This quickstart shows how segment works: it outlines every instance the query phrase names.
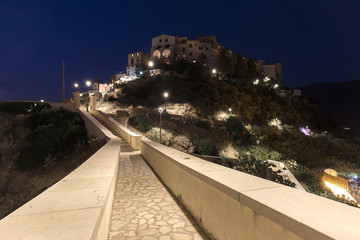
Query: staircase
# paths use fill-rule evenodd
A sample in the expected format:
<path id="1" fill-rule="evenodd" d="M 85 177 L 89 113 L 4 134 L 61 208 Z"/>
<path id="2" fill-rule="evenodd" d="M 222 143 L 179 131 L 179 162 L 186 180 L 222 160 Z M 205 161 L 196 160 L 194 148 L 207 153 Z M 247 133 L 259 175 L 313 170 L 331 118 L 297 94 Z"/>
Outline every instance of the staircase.
<path id="1" fill-rule="evenodd" d="M 133 152 L 134 150 L 127 141 L 123 138 L 121 136 L 118 132 L 108 124 L 104 120 L 97 116 L 93 114 L 91 115 L 96 119 L 105 127 L 115 136 L 121 139 L 121 152 Z"/>

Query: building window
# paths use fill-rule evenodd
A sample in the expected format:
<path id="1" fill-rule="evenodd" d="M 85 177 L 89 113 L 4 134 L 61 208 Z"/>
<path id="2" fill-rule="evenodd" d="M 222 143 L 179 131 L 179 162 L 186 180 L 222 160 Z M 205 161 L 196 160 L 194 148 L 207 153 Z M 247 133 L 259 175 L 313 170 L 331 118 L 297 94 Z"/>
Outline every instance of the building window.
<path id="1" fill-rule="evenodd" d="M 131 65 L 134 64 L 134 60 L 132 58 L 131 61 Z"/>
<path id="2" fill-rule="evenodd" d="M 189 44 L 189 48 L 192 48 L 192 44 Z"/>
<path id="3" fill-rule="evenodd" d="M 197 46 L 197 43 L 195 43 L 195 46 Z"/>
<path id="4" fill-rule="evenodd" d="M 171 54 L 171 51 L 169 49 L 165 49 L 167 50 L 164 50 L 163 54 L 164 58 L 169 58 Z"/>
<path id="5" fill-rule="evenodd" d="M 184 47 L 182 51 L 185 52 L 185 48 Z"/>
<path id="6" fill-rule="evenodd" d="M 153 58 L 160 58 L 161 54 L 160 51 L 157 50 L 153 52 Z"/>
<path id="7" fill-rule="evenodd" d="M 162 42 L 162 39 L 159 39 L 159 42 Z"/>
<path id="8" fill-rule="evenodd" d="M 186 58 L 186 56 L 187 55 L 183 54 L 183 58 Z"/>
<path id="9" fill-rule="evenodd" d="M 191 53 L 190 51 L 189 56 L 192 56 L 192 52 Z"/>
<path id="10" fill-rule="evenodd" d="M 168 39 L 165 39 L 165 42 L 168 42 Z"/>

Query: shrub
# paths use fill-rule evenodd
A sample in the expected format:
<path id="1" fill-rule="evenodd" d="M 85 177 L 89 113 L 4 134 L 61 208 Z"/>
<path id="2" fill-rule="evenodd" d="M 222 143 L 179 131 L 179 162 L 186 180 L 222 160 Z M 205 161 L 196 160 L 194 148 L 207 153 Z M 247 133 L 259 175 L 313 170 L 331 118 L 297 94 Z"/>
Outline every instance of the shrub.
<path id="1" fill-rule="evenodd" d="M 207 139 L 200 139 L 198 143 L 196 144 L 195 148 L 195 152 L 202 155 L 209 155 L 216 156 L 217 154 L 217 149 L 215 144 L 211 141 Z"/>
<path id="2" fill-rule="evenodd" d="M 135 127 L 140 131 L 145 133 L 152 129 L 153 125 L 150 114 L 152 113 L 141 109 L 137 109 L 137 111 L 134 111 L 134 116 L 129 118 L 129 119 L 128 123 L 134 126 Z"/>
<path id="3" fill-rule="evenodd" d="M 30 118 L 31 124 L 30 128 L 31 130 L 27 138 L 28 145 L 21 150 L 17 160 L 18 169 L 23 170 L 28 170 L 37 168 L 43 165 L 47 157 L 52 156 L 52 158 L 60 159 L 65 157 L 68 154 L 72 154 L 75 149 L 79 144 L 87 141 L 87 135 L 84 123 L 80 115 L 76 113 L 67 111 L 62 108 L 53 108 L 55 109 L 50 109 L 39 112 L 32 113 Z"/>
<path id="4" fill-rule="evenodd" d="M 246 133 L 246 130 L 242 122 L 238 117 L 234 116 L 229 116 L 226 120 L 225 124 L 227 129 L 230 133 L 235 134 L 236 139 L 237 138 L 239 138 L 242 136 Z"/>
<path id="5" fill-rule="evenodd" d="M 163 129 L 161 129 L 161 142 L 160 142 L 159 137 L 160 139 L 160 128 L 155 127 L 153 128 L 147 132 L 145 136 L 152 140 L 156 142 L 158 142 L 163 144 L 169 146 L 172 140 L 173 136 L 173 134 L 172 133 L 167 131 Z"/>
<path id="6" fill-rule="evenodd" d="M 180 135 L 178 136 L 177 136 L 173 139 L 173 143 L 172 147 L 179 150 L 187 152 L 192 152 L 194 151 L 194 147 L 192 143 L 186 136 Z"/>

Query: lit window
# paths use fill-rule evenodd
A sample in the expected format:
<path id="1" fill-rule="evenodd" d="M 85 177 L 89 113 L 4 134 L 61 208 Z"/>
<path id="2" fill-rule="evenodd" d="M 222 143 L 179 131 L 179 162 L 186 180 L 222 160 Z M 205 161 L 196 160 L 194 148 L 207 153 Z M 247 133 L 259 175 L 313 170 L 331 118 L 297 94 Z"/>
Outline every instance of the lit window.
<path id="1" fill-rule="evenodd" d="M 167 50 L 164 50 L 163 54 L 164 58 L 169 58 L 171 54 L 171 51 L 169 49 L 165 49 Z"/>
<path id="2" fill-rule="evenodd" d="M 153 57 L 154 58 L 160 58 L 161 55 L 160 51 L 156 50 L 155 52 L 154 50 Z"/>

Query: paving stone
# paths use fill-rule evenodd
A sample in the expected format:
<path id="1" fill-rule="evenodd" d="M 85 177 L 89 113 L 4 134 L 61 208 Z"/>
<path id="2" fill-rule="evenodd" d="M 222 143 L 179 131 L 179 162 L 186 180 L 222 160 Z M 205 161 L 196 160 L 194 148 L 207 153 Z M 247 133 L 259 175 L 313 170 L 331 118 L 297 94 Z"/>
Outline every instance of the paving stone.
<path id="1" fill-rule="evenodd" d="M 200 233 L 195 226 L 195 222 L 186 215 L 142 158 L 138 152 L 130 153 L 122 153 L 122 157 L 119 163 L 119 169 L 112 215 L 110 224 L 109 239 L 116 240 L 122 239 L 128 240 L 209 240 L 206 236 L 200 229 Z"/>
<path id="2" fill-rule="evenodd" d="M 190 240 L 194 237 L 192 235 L 186 234 L 174 233 L 170 233 L 170 235 L 173 239 L 178 240 Z"/>

